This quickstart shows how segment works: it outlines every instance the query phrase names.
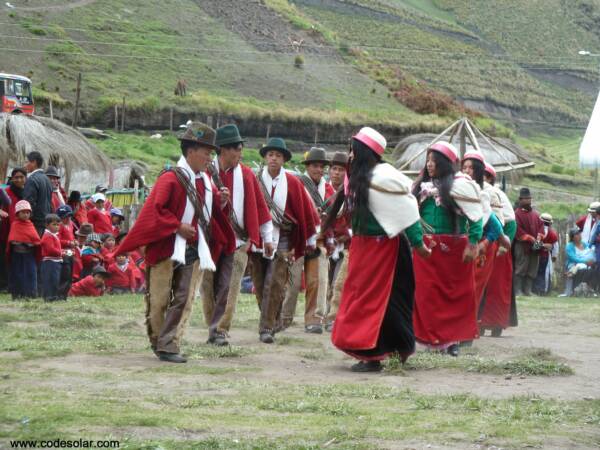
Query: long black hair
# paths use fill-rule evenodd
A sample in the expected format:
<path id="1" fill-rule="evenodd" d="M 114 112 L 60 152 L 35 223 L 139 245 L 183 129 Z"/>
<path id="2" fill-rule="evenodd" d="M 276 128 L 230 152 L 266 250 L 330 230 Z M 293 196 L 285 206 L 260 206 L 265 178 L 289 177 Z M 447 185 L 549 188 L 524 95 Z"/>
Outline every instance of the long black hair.
<path id="1" fill-rule="evenodd" d="M 412 192 L 418 200 L 421 192 L 421 183 L 431 181 L 437 187 L 441 204 L 449 213 L 454 230 L 457 226 L 457 212 L 458 206 L 452 198 L 450 192 L 453 186 L 455 173 L 455 167 L 451 161 L 439 152 L 435 151 L 430 151 L 435 163 L 436 171 L 436 176 L 432 179 L 427 170 L 426 163 L 419 176 L 414 183 Z"/>
<path id="2" fill-rule="evenodd" d="M 472 158 L 467 158 L 472 162 L 473 172 L 473 176 L 472 178 L 482 189 L 483 187 L 485 171 L 485 167 L 484 163 L 477 159 Z"/>
<path id="3" fill-rule="evenodd" d="M 343 205 L 345 206 L 346 212 L 356 219 L 358 226 L 365 224 L 368 219 L 369 209 L 368 210 L 369 190 L 373 167 L 381 162 L 381 157 L 374 152 L 366 145 L 356 139 L 352 139 L 351 144 L 351 149 L 353 156 L 348 168 L 349 186 L 349 196 L 345 195 L 343 186 L 340 188 L 323 224 L 323 230 L 326 230 L 332 226 L 334 221 Z"/>

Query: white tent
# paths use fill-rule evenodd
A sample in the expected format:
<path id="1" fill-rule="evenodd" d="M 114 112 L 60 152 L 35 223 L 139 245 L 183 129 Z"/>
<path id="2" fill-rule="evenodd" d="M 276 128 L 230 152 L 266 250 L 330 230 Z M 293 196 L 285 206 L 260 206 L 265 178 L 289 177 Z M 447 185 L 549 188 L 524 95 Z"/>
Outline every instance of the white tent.
<path id="1" fill-rule="evenodd" d="M 596 168 L 600 167 L 600 93 L 599 93 L 585 134 L 579 150 L 579 163 L 582 168 Z"/>

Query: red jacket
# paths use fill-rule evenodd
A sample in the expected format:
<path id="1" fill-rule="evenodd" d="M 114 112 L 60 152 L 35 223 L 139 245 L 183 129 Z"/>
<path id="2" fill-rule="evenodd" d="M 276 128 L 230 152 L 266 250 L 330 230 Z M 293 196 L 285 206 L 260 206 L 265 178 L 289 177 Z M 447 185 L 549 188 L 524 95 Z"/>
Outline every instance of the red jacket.
<path id="1" fill-rule="evenodd" d="M 74 281 L 79 280 L 81 272 L 83 268 L 83 265 L 81 255 L 81 249 L 77 246 L 73 248 L 73 263 L 72 280 Z"/>
<path id="2" fill-rule="evenodd" d="M 88 223 L 87 212 L 86 208 L 82 202 L 72 202 L 67 204 L 72 207 L 73 213 L 73 219 L 76 223 L 79 228 L 83 223 Z"/>
<path id="3" fill-rule="evenodd" d="M 42 260 L 57 259 L 62 259 L 62 250 L 60 241 L 58 235 L 55 235 L 46 229 L 42 236 L 41 241 L 41 254 Z"/>
<path id="4" fill-rule="evenodd" d="M 515 215 L 517 224 L 517 229 L 515 237 L 517 241 L 523 241 L 532 240 L 529 238 L 537 239 L 537 235 L 543 235 L 544 231 L 544 226 L 538 213 L 534 210 L 528 211 L 518 207 L 515 211 Z"/>
<path id="5" fill-rule="evenodd" d="M 103 289 L 96 286 L 93 276 L 89 275 L 80 281 L 72 285 L 71 289 L 69 291 L 68 296 L 81 297 L 87 296 L 96 297 L 103 295 Z"/>
<path id="6" fill-rule="evenodd" d="M 107 233 L 112 234 L 112 223 L 110 215 L 105 211 L 103 212 L 97 209 L 94 209 L 87 212 L 88 222 L 94 226 L 94 233 L 103 234 Z"/>
<path id="7" fill-rule="evenodd" d="M 555 244 L 558 240 L 558 235 L 556 231 L 552 228 L 550 226 L 546 235 L 541 241 L 545 244 Z M 549 254 L 548 250 L 544 249 L 543 247 L 540 251 L 540 255 L 546 256 L 546 258 Z"/>
<path id="8" fill-rule="evenodd" d="M 174 249 L 175 237 L 183 216 L 187 200 L 186 192 L 172 171 L 167 171 L 158 178 L 137 219 L 132 228 L 119 246 L 115 254 L 125 253 L 146 246 L 145 261 L 148 266 L 152 266 L 172 256 Z M 235 250 L 235 235 L 226 217 L 220 207 L 220 199 L 217 189 L 213 186 L 213 199 L 211 221 L 211 239 L 210 244 L 214 259 L 219 259 L 214 257 L 222 252 L 230 254 Z M 199 192 L 200 199 L 204 198 L 202 180 L 197 180 L 196 186 Z"/>
<path id="9" fill-rule="evenodd" d="M 107 280 L 107 286 L 125 289 L 134 290 L 136 287 L 136 281 L 134 271 L 130 264 L 128 264 L 126 269 L 123 272 L 116 263 L 113 263 L 109 266 L 108 271 L 112 276 Z"/>
<path id="10" fill-rule="evenodd" d="M 250 168 L 240 163 L 244 188 L 244 217 L 239 219 L 243 219 L 243 226 L 248 235 L 249 241 L 255 245 L 259 245 L 260 241 L 260 226 L 270 221 L 271 217 L 270 213 L 257 181 L 256 177 Z M 233 170 L 226 171 L 220 170 L 220 177 L 224 185 L 229 189 L 232 199 L 234 190 L 233 181 Z M 228 202 L 223 211 L 228 218 L 232 207 Z"/>

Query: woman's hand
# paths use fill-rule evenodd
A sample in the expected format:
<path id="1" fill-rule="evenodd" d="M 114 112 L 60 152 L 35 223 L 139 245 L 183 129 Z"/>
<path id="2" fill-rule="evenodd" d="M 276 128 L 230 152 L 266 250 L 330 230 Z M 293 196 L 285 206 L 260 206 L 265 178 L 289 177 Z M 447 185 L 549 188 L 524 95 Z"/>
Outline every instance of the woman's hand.
<path id="1" fill-rule="evenodd" d="M 432 250 L 429 248 L 424 244 L 422 246 L 418 247 L 415 248 L 416 253 L 421 257 L 427 260 L 430 256 L 431 258 Z"/>
<path id="2" fill-rule="evenodd" d="M 463 262 L 468 263 L 472 262 L 477 256 L 478 254 L 478 246 L 475 244 L 468 244 L 463 253 Z"/>

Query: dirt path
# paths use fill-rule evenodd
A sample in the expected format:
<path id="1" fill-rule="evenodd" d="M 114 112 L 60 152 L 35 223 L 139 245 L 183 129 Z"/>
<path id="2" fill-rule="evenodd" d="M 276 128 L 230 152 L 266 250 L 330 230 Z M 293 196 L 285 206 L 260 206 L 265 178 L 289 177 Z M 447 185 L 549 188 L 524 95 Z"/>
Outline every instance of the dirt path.
<path id="1" fill-rule="evenodd" d="M 51 4 L 36 6 L 21 6 L 22 2 L 16 1 L 10 2 L 13 5 L 15 10 L 21 11 L 40 12 L 61 12 L 69 10 L 75 8 L 84 6 L 89 5 L 96 2 L 98 0 L 79 0 L 57 4 Z M 24 3 L 28 3 L 27 1 Z"/>
<path id="2" fill-rule="evenodd" d="M 223 369 L 219 380 L 236 380 L 241 378 L 258 383 L 272 382 L 298 384 L 344 383 L 371 384 L 375 383 L 402 388 L 409 388 L 424 394 L 448 394 L 469 393 L 488 398 L 507 398 L 518 395 L 529 395 L 566 400 L 600 398 L 600 385 L 597 381 L 597 375 L 600 371 L 600 357 L 597 351 L 600 346 L 600 336 L 593 325 L 583 326 L 557 322 L 551 324 L 533 321 L 510 330 L 500 340 L 487 337 L 475 342 L 474 347 L 485 355 L 514 354 L 532 347 L 547 348 L 560 357 L 575 371 L 574 375 L 553 377 L 489 375 L 446 369 L 424 370 L 409 370 L 402 374 L 357 375 L 348 370 L 353 361 L 334 348 L 329 341 L 330 335 L 306 335 L 300 326 L 293 326 L 280 336 L 287 344 L 270 346 L 259 343 L 254 331 L 246 329 L 232 330 L 232 345 L 249 350 L 250 354 L 237 358 L 226 358 L 191 360 L 188 364 L 216 370 Z M 157 373 L 150 383 L 134 376 L 148 368 L 161 367 L 161 363 L 149 353 L 145 354 L 106 356 L 74 354 L 64 357 L 30 361 L 23 363 L 28 370 L 41 371 L 51 369 L 61 372 L 61 376 L 46 381 L 48 386 L 58 383 L 63 386 L 65 381 L 80 382 L 89 375 L 106 372 L 123 378 L 122 389 L 138 388 L 159 389 L 160 383 L 168 382 L 170 373 Z M 182 392 L 197 392 L 199 380 L 215 381 L 214 373 L 183 375 L 180 386 Z M 188 335 L 188 342 L 199 344 L 205 341 L 205 330 L 193 326 Z M 97 377 L 84 380 L 88 388 L 103 389 L 109 382 Z M 139 322 L 140 333 L 144 329 Z"/>

